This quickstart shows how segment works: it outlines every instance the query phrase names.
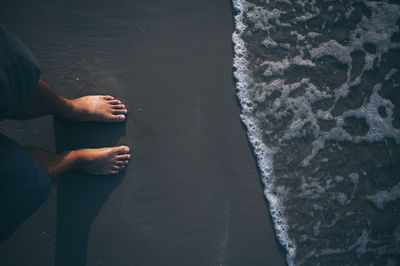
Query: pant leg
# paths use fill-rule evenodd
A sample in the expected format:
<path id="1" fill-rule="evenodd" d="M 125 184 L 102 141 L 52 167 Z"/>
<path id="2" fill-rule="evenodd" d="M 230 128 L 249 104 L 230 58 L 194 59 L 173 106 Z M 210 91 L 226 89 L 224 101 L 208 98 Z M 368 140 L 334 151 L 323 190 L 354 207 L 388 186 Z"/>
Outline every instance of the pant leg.
<path id="1" fill-rule="evenodd" d="M 14 114 L 26 103 L 33 93 L 37 86 L 40 76 L 41 71 L 38 62 L 32 54 L 16 36 L 6 29 L 6 27 L 0 23 L 0 120 L 11 117 Z"/>
<path id="2" fill-rule="evenodd" d="M 0 135 L 0 244 L 8 239 L 24 221 L 32 215 L 47 198 L 50 191 L 50 178 L 45 171 L 31 154 L 24 149 L 14 141 L 1 134 Z"/>

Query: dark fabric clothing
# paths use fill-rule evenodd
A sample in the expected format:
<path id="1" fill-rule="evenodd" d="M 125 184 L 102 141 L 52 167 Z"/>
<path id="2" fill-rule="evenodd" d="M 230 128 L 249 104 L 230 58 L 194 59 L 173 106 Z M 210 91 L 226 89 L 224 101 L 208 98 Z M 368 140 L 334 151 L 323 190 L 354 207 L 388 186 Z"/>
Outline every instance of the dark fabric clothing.
<path id="1" fill-rule="evenodd" d="M 24 105 L 32 94 L 36 87 L 41 73 L 38 62 L 32 54 L 15 35 L 8 31 L 4 25 L 0 24 L 0 120 L 12 116 L 20 107 Z"/>
<path id="2" fill-rule="evenodd" d="M 46 199 L 50 190 L 50 178 L 33 156 L 14 141 L 1 134 L 0 135 L 0 243 L 8 239 L 23 222 L 35 212 Z M 37 86 L 38 81 L 40 77 L 40 69 L 37 61 L 28 49 L 11 33 L 4 26 L 0 24 L 0 120 L 8 118 L 18 111 L 18 109 L 24 105 L 33 93 Z"/>
<path id="3" fill-rule="evenodd" d="M 8 239 L 23 222 L 34 213 L 47 198 L 50 190 L 50 179 L 46 172 L 32 156 L 24 149 L 14 141 L 1 134 L 0 135 L 0 209 L 1 213 L 0 224 L 0 243 Z"/>

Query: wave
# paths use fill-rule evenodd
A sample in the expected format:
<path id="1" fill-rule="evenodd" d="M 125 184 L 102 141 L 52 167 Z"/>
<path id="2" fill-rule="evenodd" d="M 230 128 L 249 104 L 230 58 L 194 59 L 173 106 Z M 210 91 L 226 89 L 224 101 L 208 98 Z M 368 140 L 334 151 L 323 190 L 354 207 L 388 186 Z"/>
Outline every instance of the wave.
<path id="1" fill-rule="evenodd" d="M 400 5 L 394 1 L 316 1 L 294 0 L 261 1 L 251 0 L 233 0 L 235 28 L 232 38 L 234 47 L 234 75 L 236 79 L 237 94 L 241 107 L 241 119 L 247 129 L 247 134 L 257 159 L 277 238 L 286 251 L 287 265 L 390 264 L 399 258 L 395 256 L 400 250 L 400 212 L 396 206 L 400 203 L 399 190 L 400 178 L 397 173 L 400 169 L 400 63 Z"/>
<path id="2" fill-rule="evenodd" d="M 248 137 L 258 161 L 258 166 L 261 172 L 261 178 L 265 187 L 264 192 L 265 196 L 268 201 L 275 230 L 277 237 L 282 246 L 287 250 L 287 263 L 292 266 L 296 253 L 296 248 L 293 242 L 289 239 L 287 231 L 288 226 L 284 214 L 283 206 L 279 199 L 274 193 L 274 187 L 272 157 L 272 152 L 261 140 L 261 130 L 257 125 L 253 118 L 252 101 L 249 95 L 249 89 L 254 82 L 247 66 L 248 66 L 246 47 L 243 38 L 243 34 L 246 26 L 243 20 L 243 14 L 247 7 L 244 0 L 233 0 L 233 6 L 236 13 L 234 17 L 235 21 L 235 30 L 232 37 L 234 48 L 234 75 L 236 79 L 237 96 L 241 106 L 241 119 L 247 129 Z"/>

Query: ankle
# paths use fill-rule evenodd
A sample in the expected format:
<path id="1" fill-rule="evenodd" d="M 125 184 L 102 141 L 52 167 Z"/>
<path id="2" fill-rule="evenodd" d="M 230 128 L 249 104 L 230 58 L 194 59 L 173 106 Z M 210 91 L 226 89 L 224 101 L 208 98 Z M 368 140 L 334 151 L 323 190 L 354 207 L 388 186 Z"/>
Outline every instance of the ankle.
<path id="1" fill-rule="evenodd" d="M 52 182 L 56 181 L 60 176 L 68 172 L 78 170 L 80 166 L 82 163 L 80 159 L 79 154 L 76 154 L 75 151 L 66 151 L 61 153 L 53 155 L 53 159 L 49 165 L 46 168 L 52 180 Z"/>
<path id="2" fill-rule="evenodd" d="M 60 98 L 61 103 L 58 107 L 54 112 L 55 115 L 62 118 L 68 119 L 72 117 L 74 117 L 74 115 L 77 111 L 77 109 L 74 103 L 74 101 L 63 97 Z"/>
<path id="3" fill-rule="evenodd" d="M 61 155 L 63 159 L 62 159 L 65 163 L 66 167 L 67 165 L 68 170 L 77 170 L 85 163 L 86 159 L 82 154 L 82 150 L 69 150 L 59 155 Z"/>

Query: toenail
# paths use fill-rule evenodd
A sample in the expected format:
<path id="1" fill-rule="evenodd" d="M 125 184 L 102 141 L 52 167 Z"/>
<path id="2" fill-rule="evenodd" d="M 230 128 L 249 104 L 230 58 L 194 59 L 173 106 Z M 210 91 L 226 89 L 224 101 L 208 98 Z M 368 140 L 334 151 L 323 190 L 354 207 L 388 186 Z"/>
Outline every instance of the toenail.
<path id="1" fill-rule="evenodd" d="M 125 119 L 125 115 L 120 115 L 120 119 L 123 120 Z"/>
<path id="2" fill-rule="evenodd" d="M 130 158 L 130 154 L 129 155 L 128 153 L 127 158 Z"/>
<path id="3" fill-rule="evenodd" d="M 129 152 L 129 148 L 127 147 L 125 147 L 124 150 L 124 152 Z M 129 154 L 128 156 L 130 156 Z"/>

